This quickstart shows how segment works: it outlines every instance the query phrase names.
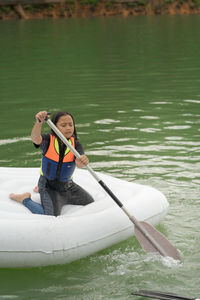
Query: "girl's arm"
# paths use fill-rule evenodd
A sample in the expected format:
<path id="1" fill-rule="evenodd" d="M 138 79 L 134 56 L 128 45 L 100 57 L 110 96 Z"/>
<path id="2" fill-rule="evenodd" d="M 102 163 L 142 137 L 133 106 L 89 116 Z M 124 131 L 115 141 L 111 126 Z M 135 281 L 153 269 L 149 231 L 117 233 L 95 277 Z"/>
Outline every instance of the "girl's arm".
<path id="1" fill-rule="evenodd" d="M 82 168 L 86 166 L 89 162 L 89 161 L 86 155 L 81 155 L 80 158 L 76 158 L 75 162 L 77 167 L 80 168 Z"/>
<path id="2" fill-rule="evenodd" d="M 88 158 L 85 154 L 84 156 L 84 150 L 82 146 L 82 145 L 79 140 L 75 140 L 75 148 L 78 152 L 80 154 L 80 158 L 76 158 L 75 161 L 76 165 L 78 168 L 82 168 L 86 166 L 89 162 Z"/>
<path id="3" fill-rule="evenodd" d="M 47 112 L 46 111 L 42 111 L 40 112 L 35 115 L 36 121 L 36 122 L 33 127 L 32 130 L 31 134 L 31 138 L 34 144 L 39 145 L 41 144 L 42 140 L 41 132 L 42 126 L 44 122 L 47 115 Z"/>

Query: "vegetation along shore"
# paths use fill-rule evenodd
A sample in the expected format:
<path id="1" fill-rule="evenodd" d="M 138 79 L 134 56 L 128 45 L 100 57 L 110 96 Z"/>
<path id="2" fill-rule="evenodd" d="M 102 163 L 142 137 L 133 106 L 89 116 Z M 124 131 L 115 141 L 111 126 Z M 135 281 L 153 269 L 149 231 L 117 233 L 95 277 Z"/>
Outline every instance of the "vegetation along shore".
<path id="1" fill-rule="evenodd" d="M 19 18 L 26 19 L 60 18 L 82 18 L 102 16 L 111 16 L 118 15 L 127 16 L 134 15 L 132 16 L 141 15 L 163 15 L 170 14 L 168 15 L 183 14 L 200 14 L 200 0 L 35 0 L 37 1 L 31 0 L 0 0 L 0 20 L 19 19 Z"/>

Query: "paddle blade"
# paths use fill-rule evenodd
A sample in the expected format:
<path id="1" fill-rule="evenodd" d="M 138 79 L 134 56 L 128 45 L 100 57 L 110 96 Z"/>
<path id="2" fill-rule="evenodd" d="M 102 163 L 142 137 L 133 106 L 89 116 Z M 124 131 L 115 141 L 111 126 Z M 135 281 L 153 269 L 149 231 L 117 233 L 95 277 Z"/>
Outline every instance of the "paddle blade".
<path id="1" fill-rule="evenodd" d="M 132 295 L 134 295 L 146 297 L 157 299 L 166 300 L 195 300 L 195 298 L 190 298 L 182 296 L 175 294 L 162 292 L 150 291 L 145 290 L 141 290 L 137 292 L 133 292 Z"/>
<path id="2" fill-rule="evenodd" d="M 137 226 L 135 223 L 135 233 L 136 237 L 145 251 L 150 252 L 158 252 L 162 255 L 171 257 L 176 260 L 180 260 L 180 256 L 178 250 L 158 231 L 151 225 L 149 223 L 142 221 L 138 221 Z"/>

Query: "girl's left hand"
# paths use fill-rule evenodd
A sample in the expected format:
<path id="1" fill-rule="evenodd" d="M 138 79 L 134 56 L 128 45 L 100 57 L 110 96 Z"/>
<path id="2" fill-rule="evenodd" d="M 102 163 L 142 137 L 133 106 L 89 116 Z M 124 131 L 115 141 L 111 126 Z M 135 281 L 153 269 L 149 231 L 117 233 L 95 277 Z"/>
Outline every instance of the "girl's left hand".
<path id="1" fill-rule="evenodd" d="M 76 166 L 80 168 L 82 168 L 86 166 L 89 162 L 89 161 L 86 155 L 81 155 L 80 158 L 76 158 L 75 163 L 76 161 Z"/>

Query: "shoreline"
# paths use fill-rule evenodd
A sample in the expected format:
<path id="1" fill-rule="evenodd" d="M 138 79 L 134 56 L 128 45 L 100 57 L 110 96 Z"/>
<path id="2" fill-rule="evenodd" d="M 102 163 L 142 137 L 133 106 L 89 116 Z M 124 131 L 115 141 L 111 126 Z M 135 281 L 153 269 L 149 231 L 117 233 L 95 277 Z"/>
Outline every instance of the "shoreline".
<path id="1" fill-rule="evenodd" d="M 149 0 L 151 1 L 141 0 L 136 1 L 130 0 L 130 2 L 125 0 L 112 1 L 90 0 L 67 0 L 66 2 L 57 4 L 29 5 L 21 5 L 22 11 L 13 6 L 0 6 L 0 20 L 32 19 L 47 19 L 54 18 L 52 19 L 65 18 L 84 18 L 106 16 L 122 16 L 127 17 L 127 16 L 150 15 L 183 15 L 200 14 L 200 0 Z"/>

